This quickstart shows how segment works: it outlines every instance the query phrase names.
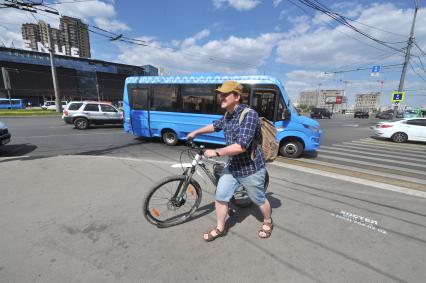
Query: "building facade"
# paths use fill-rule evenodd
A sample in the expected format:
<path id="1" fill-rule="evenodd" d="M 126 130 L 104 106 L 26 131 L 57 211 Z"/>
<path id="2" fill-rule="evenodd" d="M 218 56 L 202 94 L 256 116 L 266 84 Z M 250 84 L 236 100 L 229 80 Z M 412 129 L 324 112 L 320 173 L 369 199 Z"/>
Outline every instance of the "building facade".
<path id="1" fill-rule="evenodd" d="M 60 28 L 58 29 L 51 27 L 43 21 L 39 20 L 38 24 L 27 23 L 22 25 L 22 38 L 29 41 L 29 47 L 36 52 L 38 48 L 37 42 L 39 42 L 44 46 L 48 46 L 48 34 L 50 34 L 52 47 L 57 46 L 56 51 L 61 53 L 64 55 L 72 55 L 72 48 L 78 49 L 78 56 L 84 58 L 91 58 L 90 41 L 88 30 L 88 26 L 79 19 L 65 16 L 62 16 L 60 20 Z"/>
<path id="2" fill-rule="evenodd" d="M 329 101 L 333 101 L 335 97 L 342 97 L 342 101 L 345 102 L 346 100 L 345 91 L 343 90 L 320 90 L 319 92 L 317 108 L 325 108 L 335 113 L 337 112 L 341 112 L 345 107 L 346 109 L 346 105 L 345 103 L 337 104 L 328 103 Z"/>
<path id="3" fill-rule="evenodd" d="M 381 93 L 379 92 L 371 92 L 373 93 L 369 93 L 357 94 L 356 97 L 354 110 L 356 111 L 359 110 L 371 112 L 375 112 L 379 107 L 380 103 L 380 99 Z"/>
<path id="4" fill-rule="evenodd" d="M 152 66 L 148 65 L 142 67 L 97 60 L 67 56 L 54 55 L 54 63 L 56 68 L 59 86 L 59 91 L 61 99 L 66 101 L 75 100 L 97 100 L 98 92 L 101 100 L 110 101 L 115 103 L 122 100 L 125 78 L 131 76 L 159 75 L 155 73 L 156 68 Z M 0 65 L 7 68 L 10 77 L 12 98 L 23 98 L 25 102 L 34 105 L 40 105 L 47 100 L 54 100 L 55 95 L 54 93 L 52 76 L 49 55 L 48 53 L 38 52 L 4 47 L 0 47 Z M 0 80 L 0 97 L 5 98 L 7 97 L 4 87 L 3 80 Z"/>
<path id="5" fill-rule="evenodd" d="M 298 100 L 299 107 L 308 106 L 317 106 L 318 102 L 318 91 L 303 91 L 299 93 L 299 97 Z"/>

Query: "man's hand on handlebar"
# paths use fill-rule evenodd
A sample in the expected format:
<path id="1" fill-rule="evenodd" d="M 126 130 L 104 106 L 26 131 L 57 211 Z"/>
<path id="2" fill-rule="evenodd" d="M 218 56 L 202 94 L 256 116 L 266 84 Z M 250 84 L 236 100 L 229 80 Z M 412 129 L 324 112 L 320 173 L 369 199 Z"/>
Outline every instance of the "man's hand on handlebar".
<path id="1" fill-rule="evenodd" d="M 205 149 L 204 156 L 208 158 L 216 157 L 217 155 L 216 156 L 216 152 L 215 150 L 207 149 L 206 151 Z"/>
<path id="2" fill-rule="evenodd" d="M 189 133 L 186 138 L 188 139 L 186 140 L 193 140 L 196 136 L 196 134 L 194 130 L 193 132 Z"/>

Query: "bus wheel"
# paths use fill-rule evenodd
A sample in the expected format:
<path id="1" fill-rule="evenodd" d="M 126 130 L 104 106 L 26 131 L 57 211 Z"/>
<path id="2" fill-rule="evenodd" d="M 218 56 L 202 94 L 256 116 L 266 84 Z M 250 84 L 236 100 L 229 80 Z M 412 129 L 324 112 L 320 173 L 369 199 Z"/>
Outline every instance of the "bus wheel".
<path id="1" fill-rule="evenodd" d="M 177 144 L 178 140 L 177 135 L 174 131 L 168 130 L 167 130 L 163 132 L 162 136 L 163 140 L 166 145 L 173 146 Z"/>
<path id="2" fill-rule="evenodd" d="M 300 142 L 296 140 L 288 140 L 281 144 L 279 151 L 284 157 L 293 158 L 297 158 L 302 154 L 303 150 L 303 144 Z"/>

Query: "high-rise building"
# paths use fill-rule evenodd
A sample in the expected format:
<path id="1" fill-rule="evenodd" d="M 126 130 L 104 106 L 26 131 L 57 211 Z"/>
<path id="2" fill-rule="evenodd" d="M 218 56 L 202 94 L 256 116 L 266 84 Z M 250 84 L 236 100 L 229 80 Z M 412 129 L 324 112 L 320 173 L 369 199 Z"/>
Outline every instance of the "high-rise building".
<path id="1" fill-rule="evenodd" d="M 299 106 L 316 106 L 318 102 L 318 91 L 303 91 L 299 93 L 299 97 L 298 102 Z"/>
<path id="2" fill-rule="evenodd" d="M 37 24 L 27 23 L 25 24 L 23 24 L 21 28 L 22 32 L 22 36 L 24 40 L 29 40 L 30 42 L 31 49 L 36 50 L 37 50 L 37 42 L 41 42 L 39 27 Z"/>
<path id="3" fill-rule="evenodd" d="M 62 16 L 60 20 L 60 29 L 62 32 L 64 37 L 66 52 L 71 54 L 71 48 L 74 47 L 79 49 L 79 56 L 85 58 L 91 58 L 90 49 L 90 43 L 87 24 L 85 24 L 79 19 L 66 16 Z"/>
<path id="4" fill-rule="evenodd" d="M 365 111 L 372 112 L 377 110 L 379 106 L 381 93 L 379 92 L 374 92 L 370 93 L 366 93 L 358 94 L 356 96 L 354 111 L 359 110 Z"/>
<path id="5" fill-rule="evenodd" d="M 22 35 L 24 40 L 29 40 L 31 49 L 34 50 L 38 50 L 37 42 L 39 42 L 46 47 L 48 44 L 48 32 L 50 32 L 52 47 L 58 46 L 56 52 L 65 55 L 72 55 L 72 48 L 78 49 L 79 57 L 87 58 L 91 58 L 90 46 L 90 42 L 87 25 L 83 23 L 80 19 L 64 16 L 62 16 L 60 20 L 60 29 L 56 29 L 51 27 L 43 21 L 40 21 L 36 24 L 27 23 L 22 25 Z"/>

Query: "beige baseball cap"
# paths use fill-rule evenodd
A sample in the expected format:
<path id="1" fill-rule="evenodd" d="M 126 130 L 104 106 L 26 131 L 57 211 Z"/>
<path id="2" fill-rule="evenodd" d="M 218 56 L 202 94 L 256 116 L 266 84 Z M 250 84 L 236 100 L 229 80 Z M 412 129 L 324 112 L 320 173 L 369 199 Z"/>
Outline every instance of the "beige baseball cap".
<path id="1" fill-rule="evenodd" d="M 240 94 L 243 90 L 243 86 L 239 83 L 236 81 L 224 81 L 222 85 L 218 88 L 216 90 L 217 92 L 224 93 L 228 93 L 235 92 Z"/>

